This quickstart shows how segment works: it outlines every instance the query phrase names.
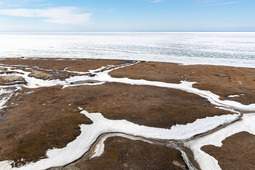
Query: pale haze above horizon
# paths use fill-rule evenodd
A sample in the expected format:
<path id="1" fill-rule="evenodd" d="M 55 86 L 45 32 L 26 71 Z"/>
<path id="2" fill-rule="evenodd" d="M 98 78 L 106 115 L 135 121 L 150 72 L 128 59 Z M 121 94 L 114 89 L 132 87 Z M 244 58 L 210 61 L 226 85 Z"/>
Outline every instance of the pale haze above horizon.
<path id="1" fill-rule="evenodd" d="M 59 31 L 70 32 L 138 32 L 169 32 L 174 31 L 187 32 L 191 31 L 200 32 L 206 31 L 227 32 L 255 32 L 255 24 L 254 20 L 255 14 L 255 0 L 53 0 L 0 0 L 0 32 L 55 32 Z"/>

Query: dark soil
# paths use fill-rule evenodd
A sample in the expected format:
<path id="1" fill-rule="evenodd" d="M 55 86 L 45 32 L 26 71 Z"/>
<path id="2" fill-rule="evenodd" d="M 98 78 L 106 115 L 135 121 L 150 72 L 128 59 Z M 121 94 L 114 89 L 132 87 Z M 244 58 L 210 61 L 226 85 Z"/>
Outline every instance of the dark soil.
<path id="1" fill-rule="evenodd" d="M 227 138 L 223 141 L 223 145 L 222 147 L 218 147 L 210 145 L 202 147 L 202 150 L 213 156 L 214 158 L 218 160 L 220 167 L 224 170 L 250 170 L 255 168 L 255 159 L 254 161 L 255 153 L 255 136 L 247 132 L 241 132 Z"/>
<path id="2" fill-rule="evenodd" d="M 187 169 L 179 151 L 175 149 L 157 145 L 151 144 L 145 142 L 133 140 L 128 139 L 120 137 L 110 137 L 105 142 L 105 150 L 102 156 L 88 160 L 79 161 L 73 164 L 68 165 L 67 167 L 63 168 L 63 170 L 77 169 L 84 170 L 93 170 L 97 169 L 104 170 L 121 170 L 119 169 L 126 170 L 130 169 L 137 170 L 145 169 L 162 170 L 180 170 Z"/>
<path id="3" fill-rule="evenodd" d="M 62 71 L 65 69 L 67 69 L 71 71 L 79 71 L 86 72 L 89 70 L 91 70 L 99 68 L 102 66 L 123 64 L 124 62 L 125 61 L 115 60 L 102 60 L 78 59 L 74 60 L 68 59 L 63 59 L 59 60 L 53 59 L 9 59 L 5 60 L 1 60 L 0 63 L 3 64 L 12 65 L 16 65 L 27 66 L 24 68 L 40 68 L 53 70 L 58 71 Z"/>

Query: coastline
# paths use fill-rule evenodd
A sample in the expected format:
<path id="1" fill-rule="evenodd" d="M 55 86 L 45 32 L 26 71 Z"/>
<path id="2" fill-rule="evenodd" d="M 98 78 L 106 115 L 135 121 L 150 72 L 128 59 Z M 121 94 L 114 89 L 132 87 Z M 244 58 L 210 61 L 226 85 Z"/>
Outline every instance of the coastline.
<path id="1" fill-rule="evenodd" d="M 1 156 L 0 160 L 15 160 L 18 166 L 32 161 L 35 162 L 44 157 L 46 150 L 53 148 L 62 148 L 75 139 L 80 133 L 79 124 L 92 124 L 91 120 L 85 116 L 80 114 L 79 106 L 90 113 L 100 112 L 105 117 L 111 120 L 119 120 L 124 119 L 139 125 L 144 125 L 149 127 L 170 128 L 176 125 L 186 125 L 199 119 L 203 119 L 207 117 L 220 116 L 230 114 L 255 112 L 253 108 L 249 110 L 249 105 L 255 103 L 255 68 L 244 68 L 219 66 L 193 65 L 189 66 L 170 63 L 144 62 L 140 62 L 113 60 L 102 60 L 80 59 L 71 60 L 65 59 L 39 59 L 35 60 L 27 59 L 9 59 L 0 61 L 2 70 L 2 77 L 11 75 L 21 77 L 25 75 L 29 72 L 34 73 L 23 79 L 18 79 L 20 87 L 25 86 L 21 89 L 18 89 L 12 94 L 2 110 L 1 116 L 9 115 L 0 122 L 0 127 L 3 132 L 0 137 Z M 134 80 L 143 79 L 152 83 L 156 82 L 174 84 L 180 84 L 183 82 L 197 82 L 196 84 L 184 85 L 193 90 L 198 89 L 199 91 L 210 91 L 214 94 L 220 96 L 219 101 L 230 101 L 240 103 L 236 107 L 230 106 L 224 109 L 215 106 L 206 96 L 196 95 L 196 92 L 192 92 L 175 89 L 158 87 L 151 87 L 146 84 L 142 85 L 134 84 L 124 84 L 120 82 L 113 82 L 125 77 Z M 29 76 L 36 79 L 47 81 L 59 79 L 59 83 L 45 87 L 39 84 L 31 86 L 27 80 Z M 116 78 L 109 82 L 101 82 L 99 78 L 93 78 L 102 72 L 108 72 L 111 77 Z M 12 89 L 17 87 L 17 78 L 14 80 L 6 80 L 0 79 L 2 87 L 6 88 L 8 84 Z M 81 79 L 73 80 L 71 79 L 77 76 L 86 76 L 86 81 Z M 4 70 L 7 65 L 15 68 Z M 7 147 L 11 141 L 13 141 L 11 147 Z M 178 160 L 181 165 L 180 160 L 181 156 L 178 156 Z M 172 163 L 177 157 L 173 156 Z M 165 153 L 161 155 L 160 156 L 164 157 Z M 119 145 L 116 149 L 120 149 Z M 37 148 L 41 148 L 40 152 Z"/>

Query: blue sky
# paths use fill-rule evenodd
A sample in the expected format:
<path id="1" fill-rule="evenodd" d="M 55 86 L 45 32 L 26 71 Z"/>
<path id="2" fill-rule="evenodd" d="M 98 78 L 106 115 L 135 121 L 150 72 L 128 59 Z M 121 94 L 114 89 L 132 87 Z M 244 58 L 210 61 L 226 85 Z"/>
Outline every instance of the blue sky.
<path id="1" fill-rule="evenodd" d="M 255 0 L 0 0 L 0 31 L 96 31 L 183 31 L 255 31 Z"/>

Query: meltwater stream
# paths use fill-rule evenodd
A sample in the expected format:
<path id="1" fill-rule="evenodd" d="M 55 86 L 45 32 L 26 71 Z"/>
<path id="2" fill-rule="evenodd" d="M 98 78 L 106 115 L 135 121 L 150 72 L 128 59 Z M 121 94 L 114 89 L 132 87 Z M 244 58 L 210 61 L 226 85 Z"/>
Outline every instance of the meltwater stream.
<path id="1" fill-rule="evenodd" d="M 171 62 L 187 64 L 202 64 L 223 65 L 245 67 L 251 67 L 255 68 L 255 33 L 14 33 L 0 33 L 0 58 L 30 57 L 51 58 L 89 58 L 112 59 L 135 60 L 155 61 L 166 62 Z"/>

